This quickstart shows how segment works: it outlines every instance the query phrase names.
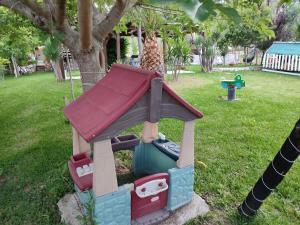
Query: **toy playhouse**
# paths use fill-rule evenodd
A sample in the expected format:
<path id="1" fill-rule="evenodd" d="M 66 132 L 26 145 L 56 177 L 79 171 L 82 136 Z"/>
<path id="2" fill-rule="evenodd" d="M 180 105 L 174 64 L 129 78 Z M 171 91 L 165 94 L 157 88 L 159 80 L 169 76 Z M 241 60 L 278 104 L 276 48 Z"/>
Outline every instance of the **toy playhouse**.
<path id="1" fill-rule="evenodd" d="M 194 171 L 194 134 L 195 120 L 201 118 L 202 114 L 179 96 L 164 82 L 158 73 L 134 68 L 124 65 L 113 65 L 109 73 L 93 87 L 64 109 L 64 113 L 72 125 L 73 133 L 73 155 L 68 163 L 71 176 L 75 184 L 76 193 L 83 206 L 89 201 L 93 203 L 94 217 L 98 225 L 108 225 L 152 224 L 167 218 L 172 211 L 192 201 L 193 195 Z M 134 183 L 118 186 L 113 152 L 129 149 L 133 150 L 133 172 L 138 178 Z M 158 134 L 158 123 L 161 118 L 174 118 L 184 121 L 183 137 L 180 146 Z M 134 135 L 119 135 L 126 129 L 143 122 L 144 126 L 141 139 Z"/>

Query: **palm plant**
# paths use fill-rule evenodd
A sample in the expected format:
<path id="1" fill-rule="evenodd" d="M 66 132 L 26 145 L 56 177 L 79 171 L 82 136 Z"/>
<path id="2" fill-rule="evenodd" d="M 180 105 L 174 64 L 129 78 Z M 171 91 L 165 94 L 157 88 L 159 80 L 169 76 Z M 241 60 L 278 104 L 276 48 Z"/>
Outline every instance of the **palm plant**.
<path id="1" fill-rule="evenodd" d="M 49 59 L 53 69 L 57 81 L 62 81 L 63 79 L 63 77 L 61 69 L 59 64 L 60 54 L 60 35 L 57 33 L 55 33 L 55 34 L 47 38 L 47 39 L 45 42 L 45 47 L 43 50 L 43 54 Z"/>
<path id="2" fill-rule="evenodd" d="M 195 43 L 196 47 L 199 54 L 201 64 L 201 68 L 203 72 L 209 72 L 212 70 L 213 58 L 215 51 L 212 39 L 201 35 L 200 35 L 196 38 Z"/>
<path id="3" fill-rule="evenodd" d="M 170 63 L 172 67 L 172 72 L 173 80 L 177 81 L 180 69 L 184 66 L 184 64 L 188 63 L 190 59 L 190 56 L 191 46 L 184 37 L 179 37 L 177 38 L 168 38 L 167 41 L 169 47 L 168 50 L 168 60 Z"/>

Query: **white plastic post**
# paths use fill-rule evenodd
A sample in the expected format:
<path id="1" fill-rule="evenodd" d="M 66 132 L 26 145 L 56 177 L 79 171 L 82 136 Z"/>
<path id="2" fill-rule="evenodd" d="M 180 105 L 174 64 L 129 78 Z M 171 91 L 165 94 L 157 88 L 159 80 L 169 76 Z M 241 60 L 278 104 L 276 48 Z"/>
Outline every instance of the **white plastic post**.
<path id="1" fill-rule="evenodd" d="M 288 55 L 288 60 L 287 69 L 288 71 L 291 70 L 291 55 Z"/>
<path id="2" fill-rule="evenodd" d="M 272 69 L 273 61 L 273 54 L 270 54 L 269 57 L 269 68 Z"/>
<path id="3" fill-rule="evenodd" d="M 266 68 L 266 52 L 263 57 L 263 68 Z"/>
<path id="4" fill-rule="evenodd" d="M 79 148 L 80 152 L 90 152 L 91 150 L 90 144 L 85 141 L 80 135 L 78 135 L 79 139 Z"/>
<path id="5" fill-rule="evenodd" d="M 177 167 L 179 168 L 183 168 L 194 164 L 194 134 L 195 124 L 195 120 L 191 121 L 188 121 L 184 123 L 183 135 L 181 144 L 181 148 L 179 156 L 179 158 L 177 161 Z"/>
<path id="6" fill-rule="evenodd" d="M 294 71 L 294 67 L 295 55 L 292 55 L 291 60 L 291 66 L 290 70 L 293 71 Z"/>
<path id="7" fill-rule="evenodd" d="M 283 62 L 283 68 L 285 71 L 287 64 L 287 55 L 284 55 Z"/>
<path id="8" fill-rule="evenodd" d="M 297 71 L 298 71 L 299 55 L 298 57 L 296 54 L 295 59 L 295 63 L 294 70 Z"/>
<path id="9" fill-rule="evenodd" d="M 282 69 L 281 67 L 282 71 L 285 67 L 286 63 L 286 55 L 283 55 L 282 58 Z"/>
<path id="10" fill-rule="evenodd" d="M 76 129 L 72 126 L 72 134 L 73 150 L 73 155 L 75 155 L 83 152 L 87 152 L 91 151 L 90 144 L 85 141 L 78 133 Z"/>
<path id="11" fill-rule="evenodd" d="M 146 121 L 144 122 L 144 126 L 142 134 L 142 139 L 144 143 L 150 143 L 154 140 L 158 138 L 158 123 L 153 123 Z"/>
<path id="12" fill-rule="evenodd" d="M 266 59 L 266 68 L 269 68 L 269 54 L 267 54 Z"/>
<path id="13" fill-rule="evenodd" d="M 278 69 L 280 70 L 281 69 L 282 59 L 282 55 L 279 55 L 279 58 L 277 68 Z"/>
<path id="14" fill-rule="evenodd" d="M 77 130 L 72 126 L 72 135 L 73 151 L 73 155 L 79 154 L 80 152 L 79 137 Z"/>
<path id="15" fill-rule="evenodd" d="M 95 195 L 96 196 L 100 196 L 117 191 L 118 187 L 117 179 L 116 175 L 115 164 L 113 153 L 111 145 L 111 141 L 112 140 L 109 139 L 94 143 L 94 151 L 93 160 L 94 164 L 93 179 L 93 191 Z"/>
<path id="16" fill-rule="evenodd" d="M 278 65 L 278 57 L 279 57 L 276 53 L 275 55 L 275 62 L 274 69 L 277 69 Z"/>
<path id="17" fill-rule="evenodd" d="M 274 53 L 272 56 L 272 67 L 270 68 L 274 69 L 276 64 L 276 56 Z"/>

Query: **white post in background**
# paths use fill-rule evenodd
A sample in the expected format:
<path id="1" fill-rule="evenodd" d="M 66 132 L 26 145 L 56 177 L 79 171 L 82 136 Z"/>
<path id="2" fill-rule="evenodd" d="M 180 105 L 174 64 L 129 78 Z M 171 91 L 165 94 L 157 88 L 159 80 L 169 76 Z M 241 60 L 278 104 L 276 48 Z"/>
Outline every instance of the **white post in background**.
<path id="1" fill-rule="evenodd" d="M 287 70 L 289 71 L 291 68 L 291 55 L 288 56 Z"/>
<path id="2" fill-rule="evenodd" d="M 295 57 L 295 69 L 294 67 L 295 71 L 298 71 L 298 67 L 299 57 L 297 54 Z"/>
<path id="3" fill-rule="evenodd" d="M 284 70 L 286 66 L 287 58 L 286 54 L 285 56 L 284 54 L 283 59 L 282 66 L 282 70 Z"/>
<path id="4" fill-rule="evenodd" d="M 278 65 L 278 59 L 279 57 L 276 53 L 275 58 L 275 62 L 274 69 L 277 69 Z"/>
<path id="5" fill-rule="evenodd" d="M 270 54 L 269 57 L 269 68 L 272 69 L 273 61 L 273 54 Z"/>
<path id="6" fill-rule="evenodd" d="M 294 71 L 294 67 L 295 55 L 292 55 L 291 60 L 291 69 L 289 70 Z"/>
<path id="7" fill-rule="evenodd" d="M 285 70 L 286 69 L 287 61 L 287 55 L 284 55 L 283 57 L 282 70 L 284 69 Z"/>
<path id="8" fill-rule="evenodd" d="M 279 54 L 278 59 L 279 57 L 277 67 L 278 68 L 275 68 L 280 70 L 281 66 L 281 63 L 282 55 L 280 55 Z"/>
<path id="9" fill-rule="evenodd" d="M 274 69 L 276 62 L 276 55 L 274 54 L 272 54 L 272 64 L 271 68 Z"/>
<path id="10" fill-rule="evenodd" d="M 266 59 L 266 68 L 269 68 L 269 54 L 267 54 Z"/>
<path id="11" fill-rule="evenodd" d="M 298 66 L 297 70 L 300 71 L 300 56 L 298 56 Z"/>
<path id="12" fill-rule="evenodd" d="M 266 66 L 266 52 L 263 56 L 263 68 L 267 67 Z"/>

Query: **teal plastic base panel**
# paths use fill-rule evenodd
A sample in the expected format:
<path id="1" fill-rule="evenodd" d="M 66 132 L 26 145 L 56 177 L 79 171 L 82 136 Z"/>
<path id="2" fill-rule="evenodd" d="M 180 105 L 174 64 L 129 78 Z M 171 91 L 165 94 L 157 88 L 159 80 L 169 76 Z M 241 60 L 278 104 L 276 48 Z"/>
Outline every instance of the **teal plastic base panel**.
<path id="1" fill-rule="evenodd" d="M 167 209 L 171 211 L 172 211 L 182 206 L 187 204 L 192 201 L 193 196 L 194 192 L 193 190 L 194 180 L 194 167 L 192 166 L 187 166 L 189 167 L 181 168 L 182 169 L 177 168 L 173 168 L 168 171 L 170 177 L 169 188 L 168 198 Z"/>
<path id="2" fill-rule="evenodd" d="M 83 211 L 84 214 L 86 214 L 86 205 L 90 203 L 92 199 L 93 195 L 92 191 L 90 190 L 82 191 L 76 186 L 78 185 L 73 185 L 75 186 L 75 190 L 76 194 L 78 197 L 80 201 Z"/>
<path id="3" fill-rule="evenodd" d="M 176 167 L 176 161 L 175 161 L 163 153 L 151 143 L 145 143 L 141 142 L 138 146 L 135 147 L 133 162 L 133 170 L 135 175 L 138 176 L 147 175 L 164 172 L 168 172 L 169 169 Z"/>
<path id="4" fill-rule="evenodd" d="M 94 196 L 95 205 L 94 212 L 94 217 L 96 221 L 97 225 L 131 225 L 131 199 L 130 190 L 129 190 L 123 186 L 121 186 L 118 191 L 105 195 L 97 197 Z"/>

